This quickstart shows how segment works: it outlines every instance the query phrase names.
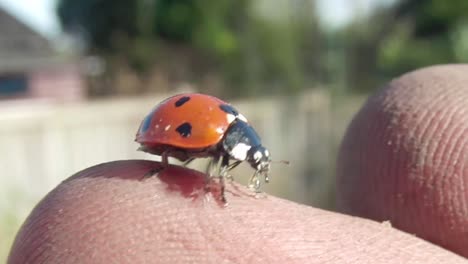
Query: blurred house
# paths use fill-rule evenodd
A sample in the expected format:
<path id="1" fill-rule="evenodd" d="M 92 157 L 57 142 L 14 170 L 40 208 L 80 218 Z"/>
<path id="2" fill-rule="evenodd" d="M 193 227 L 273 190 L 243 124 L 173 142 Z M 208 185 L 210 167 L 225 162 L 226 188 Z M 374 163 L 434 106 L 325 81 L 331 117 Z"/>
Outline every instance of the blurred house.
<path id="1" fill-rule="evenodd" d="M 11 99 L 24 99 L 43 98 L 52 99 L 60 101 L 75 101 L 85 98 L 85 86 L 80 73 L 79 64 L 75 61 L 58 56 L 57 52 L 53 49 L 51 43 L 45 38 L 0 8 L 0 100 Z"/>

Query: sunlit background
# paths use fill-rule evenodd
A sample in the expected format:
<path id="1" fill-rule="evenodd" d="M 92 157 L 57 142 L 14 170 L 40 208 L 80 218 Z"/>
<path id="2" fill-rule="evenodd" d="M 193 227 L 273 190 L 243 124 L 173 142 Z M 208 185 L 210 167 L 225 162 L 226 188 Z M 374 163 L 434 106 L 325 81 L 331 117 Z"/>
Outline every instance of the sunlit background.
<path id="1" fill-rule="evenodd" d="M 291 166 L 274 164 L 272 183 L 263 188 L 268 192 L 291 200 L 333 210 L 335 154 L 347 125 L 368 94 L 392 78 L 410 70 L 437 63 L 463 62 L 468 60 L 468 1 L 418 0 L 137 0 L 34 0 L 0 0 L 0 263 L 4 262 L 16 231 L 36 203 L 57 184 L 74 173 L 93 165 L 113 160 L 138 158 L 158 159 L 137 151 L 134 136 L 142 118 L 152 107 L 167 96 L 185 91 L 196 91 L 214 95 L 232 103 L 251 121 L 276 160 L 290 160 Z M 234 172 L 235 178 L 244 183 L 253 171 L 245 165 Z"/>

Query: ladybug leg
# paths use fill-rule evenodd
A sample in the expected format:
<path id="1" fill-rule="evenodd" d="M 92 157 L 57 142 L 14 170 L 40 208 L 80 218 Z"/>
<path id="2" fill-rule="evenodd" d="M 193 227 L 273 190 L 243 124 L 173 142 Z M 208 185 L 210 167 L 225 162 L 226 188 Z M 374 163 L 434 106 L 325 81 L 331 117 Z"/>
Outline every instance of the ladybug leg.
<path id="1" fill-rule="evenodd" d="M 209 162 L 207 168 L 205 176 L 205 187 L 206 191 L 209 191 L 209 187 L 211 183 L 214 176 L 213 169 L 218 165 L 219 161 L 219 156 L 214 156 Z"/>
<path id="2" fill-rule="evenodd" d="M 225 178 L 228 178 L 227 173 L 229 170 L 230 165 L 229 164 L 229 155 L 224 155 L 221 162 L 221 165 L 218 177 L 221 187 L 221 198 L 222 202 L 226 204 L 227 202 L 225 195 Z"/>
<path id="3" fill-rule="evenodd" d="M 258 171 L 255 171 L 255 172 L 252 176 L 249 181 L 249 185 L 248 185 L 250 189 L 254 190 L 256 192 L 260 192 L 260 180 L 258 176 Z"/>
<path id="4" fill-rule="evenodd" d="M 208 179 L 210 179 L 214 177 L 213 175 L 214 175 L 213 171 L 216 166 L 218 165 L 220 157 L 218 156 L 214 156 L 210 161 L 207 168 L 207 172 L 206 174 Z"/>
<path id="5" fill-rule="evenodd" d="M 270 178 L 268 174 L 269 173 L 265 173 L 264 179 L 266 183 L 269 183 L 270 182 Z"/>
<path id="6" fill-rule="evenodd" d="M 184 162 L 183 163 L 182 165 L 185 167 L 189 165 L 194 159 L 195 161 L 195 158 L 190 158 Z"/>
<path id="7" fill-rule="evenodd" d="M 162 170 L 165 168 L 161 166 L 162 167 L 156 168 L 154 168 L 150 170 L 146 173 L 145 173 L 143 177 L 144 179 L 149 178 L 157 174 Z"/>
<path id="8" fill-rule="evenodd" d="M 235 161 L 235 162 L 227 166 L 226 170 L 229 171 L 233 170 L 236 167 L 242 163 L 242 161 Z M 226 174 L 226 178 L 230 181 L 232 182 L 234 179 L 232 175 L 230 174 Z"/>
<path id="9" fill-rule="evenodd" d="M 144 178 L 148 178 L 153 176 L 157 174 L 162 170 L 168 167 L 169 163 L 168 162 L 168 157 L 169 153 L 166 151 L 161 154 L 161 166 L 157 168 L 154 168 L 147 172 L 144 176 Z"/>
<path id="10" fill-rule="evenodd" d="M 161 155 L 161 160 L 163 167 L 168 167 L 169 164 L 168 159 L 168 155 L 169 155 L 168 151 L 164 151 Z"/>

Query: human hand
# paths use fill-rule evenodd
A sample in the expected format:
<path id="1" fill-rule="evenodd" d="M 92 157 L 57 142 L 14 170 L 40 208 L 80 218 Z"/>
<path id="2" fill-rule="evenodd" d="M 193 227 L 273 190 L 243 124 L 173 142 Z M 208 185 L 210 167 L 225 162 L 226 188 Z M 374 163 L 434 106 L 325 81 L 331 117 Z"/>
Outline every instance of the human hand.
<path id="1" fill-rule="evenodd" d="M 338 203 L 343 212 L 380 221 L 389 220 L 393 226 L 447 248 L 463 256 L 468 257 L 468 64 L 429 67 L 405 75 L 393 81 L 369 100 L 353 120 L 343 141 L 337 166 Z"/>
<path id="2" fill-rule="evenodd" d="M 33 211 L 19 231 L 11 251 L 8 263 L 179 263 L 381 263 L 465 263 L 464 259 L 418 238 L 392 228 L 388 225 L 301 205 L 267 195 L 256 196 L 249 190 L 236 184 L 228 184 L 226 194 L 229 204 L 226 208 L 221 205 L 209 194 L 204 193 L 204 174 L 176 166 L 170 166 L 152 177 L 144 177 L 150 171 L 160 169 L 160 162 L 129 160 L 102 164 L 82 171 L 62 183 L 44 198 Z"/>

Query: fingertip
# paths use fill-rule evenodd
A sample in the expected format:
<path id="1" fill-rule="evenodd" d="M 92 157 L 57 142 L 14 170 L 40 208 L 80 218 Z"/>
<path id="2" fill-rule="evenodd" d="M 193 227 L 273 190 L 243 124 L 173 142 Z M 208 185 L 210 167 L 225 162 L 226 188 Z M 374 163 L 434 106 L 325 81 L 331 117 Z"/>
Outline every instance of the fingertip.
<path id="1" fill-rule="evenodd" d="M 195 263 L 219 263 L 229 261 L 235 263 L 334 263 L 338 260 L 350 263 L 382 263 L 382 251 L 391 261 L 402 262 L 408 259 L 419 261 L 428 258 L 428 263 L 439 263 L 442 259 L 452 263 L 462 263 L 459 258 L 434 246 L 372 222 L 311 208 L 264 194 L 258 195 L 237 184 L 227 184 L 228 206 L 221 206 L 211 193 L 205 194 L 203 173 L 176 166 L 161 169 L 161 163 L 149 161 L 118 161 L 95 166 L 78 173 L 58 186 L 41 201 L 28 218 L 17 235 L 9 257 L 8 263 Z M 412 248 L 410 253 L 401 249 L 406 246 Z M 203 195 L 191 195 L 201 190 Z"/>
<path id="2" fill-rule="evenodd" d="M 94 166 L 79 172 L 64 181 L 48 194 L 33 210 L 17 234 L 9 256 L 9 263 L 26 263 L 46 261 L 57 263 L 73 263 L 77 259 L 99 263 L 107 263 L 116 260 L 122 263 L 137 263 L 141 260 L 162 259 L 172 256 L 173 250 L 162 252 L 156 248 L 165 247 L 168 240 L 173 242 L 175 247 L 182 246 L 187 237 L 201 235 L 194 225 L 204 219 L 217 218 L 217 223 L 222 223 L 231 215 L 224 211 L 232 211 L 233 207 L 242 208 L 250 207 L 250 211 L 259 206 L 263 206 L 265 199 L 257 199 L 254 193 L 237 184 L 227 184 L 227 205 L 221 201 L 219 184 L 212 183 L 206 191 L 206 174 L 183 167 L 170 165 L 164 168 L 160 162 L 137 160 L 126 160 L 106 163 Z M 128 257 L 133 257 L 132 261 L 122 261 Z M 131 255 L 126 251 L 132 247 Z M 129 241 L 136 244 L 128 245 Z"/>
<path id="3" fill-rule="evenodd" d="M 163 259 L 174 257 L 174 251 L 183 249 L 188 238 L 194 239 L 194 243 L 205 236 L 216 235 L 210 231 L 200 232 L 197 223 L 204 222 L 213 224 L 214 229 L 205 227 L 206 230 L 222 230 L 221 225 L 231 217 L 233 210 L 246 209 L 250 212 L 268 203 L 269 198 L 257 198 L 255 194 L 243 187 L 234 183 L 228 184 L 226 193 L 228 205 L 221 201 L 219 184 L 210 184 L 208 192 L 205 188 L 205 174 L 197 171 L 177 166 L 163 167 L 160 162 L 137 160 L 127 160 L 101 164 L 81 171 L 64 181 L 48 194 L 33 210 L 17 234 L 9 256 L 9 263 L 40 263 L 44 261 L 55 263 L 74 263 L 79 258 L 80 262 L 105 263 L 116 261 L 123 263 L 138 263 L 157 258 L 160 263 L 169 263 Z M 191 254 L 195 257 L 205 253 L 196 250 Z M 168 240 L 172 248 L 162 251 L 156 249 L 168 247 Z M 131 257 L 131 261 L 123 261 Z"/>
<path id="4" fill-rule="evenodd" d="M 340 148 L 337 166 L 337 199 L 343 212 L 380 221 L 390 220 L 394 226 L 452 250 L 468 257 L 467 238 L 465 231 L 468 227 L 465 202 L 468 195 L 468 178 L 467 161 L 468 145 L 465 141 L 468 136 L 468 120 L 466 114 L 468 110 L 468 74 L 468 65 L 442 65 L 422 69 L 408 73 L 392 81 L 370 98 L 354 118 L 347 131 Z"/>
<path id="5" fill-rule="evenodd" d="M 149 250 L 148 246 L 143 244 L 134 248 L 134 252 L 127 252 L 129 239 L 133 243 L 140 240 L 155 243 L 151 238 L 145 238 L 149 232 L 157 234 L 163 226 L 165 213 L 176 207 L 181 208 L 196 205 L 195 201 L 200 199 L 198 190 L 203 190 L 203 174 L 195 171 L 175 166 L 164 168 L 160 162 L 137 160 L 128 160 L 100 164 L 79 172 L 64 181 L 48 194 L 33 210 L 22 226 L 16 237 L 10 253 L 8 263 L 76 263 L 78 259 L 82 263 L 107 263 L 115 261 L 126 263 L 138 263 L 142 260 L 151 259 L 148 254 L 137 254 Z M 129 257 L 134 257 L 133 261 L 123 261 Z"/>

